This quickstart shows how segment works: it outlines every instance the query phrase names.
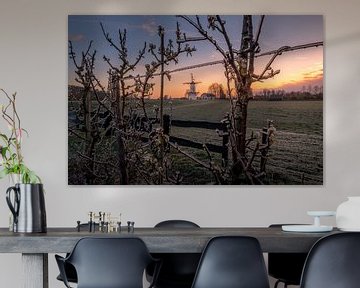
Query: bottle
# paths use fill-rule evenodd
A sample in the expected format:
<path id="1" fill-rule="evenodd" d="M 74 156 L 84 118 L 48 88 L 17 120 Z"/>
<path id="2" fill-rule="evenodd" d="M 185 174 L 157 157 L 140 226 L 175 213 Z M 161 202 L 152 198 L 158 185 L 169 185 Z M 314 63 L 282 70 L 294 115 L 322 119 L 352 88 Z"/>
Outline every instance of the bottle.
<path id="1" fill-rule="evenodd" d="M 336 220 L 337 226 L 340 230 L 345 231 L 360 231 L 360 197 L 358 196 L 356 197 L 348 197 L 348 200 L 340 204 L 337 209 L 336 216 Z"/>

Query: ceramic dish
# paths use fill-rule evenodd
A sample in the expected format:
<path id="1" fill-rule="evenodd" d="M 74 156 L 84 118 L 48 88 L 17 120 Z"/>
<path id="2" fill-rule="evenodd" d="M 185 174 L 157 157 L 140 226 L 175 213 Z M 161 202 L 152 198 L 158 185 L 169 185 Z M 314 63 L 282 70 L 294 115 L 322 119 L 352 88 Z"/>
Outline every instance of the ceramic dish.
<path id="1" fill-rule="evenodd" d="M 321 226 L 309 225 L 283 225 L 282 228 L 283 231 L 290 232 L 328 232 L 332 231 L 333 227 L 331 226 L 319 225 Z"/>

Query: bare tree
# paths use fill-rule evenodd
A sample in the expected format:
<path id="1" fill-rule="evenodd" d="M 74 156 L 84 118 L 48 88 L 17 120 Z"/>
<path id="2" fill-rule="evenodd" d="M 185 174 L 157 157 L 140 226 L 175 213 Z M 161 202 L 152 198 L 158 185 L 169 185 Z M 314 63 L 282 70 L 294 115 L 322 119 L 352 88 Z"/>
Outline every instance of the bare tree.
<path id="1" fill-rule="evenodd" d="M 138 74 L 137 79 L 139 86 L 139 91 L 141 91 L 141 99 L 144 108 L 145 107 L 145 99 L 150 97 L 152 95 L 154 83 L 149 83 L 154 77 L 159 75 L 159 69 L 161 69 L 160 76 L 163 78 L 165 75 L 170 82 L 171 79 L 170 74 L 166 71 L 165 71 L 164 67 L 172 63 L 178 64 L 179 60 L 179 56 L 182 54 L 186 54 L 186 56 L 192 55 L 192 52 L 196 51 L 195 47 L 191 47 L 187 44 L 184 46 L 177 42 L 176 47 L 173 40 L 169 39 L 166 45 L 165 42 L 165 31 L 164 27 L 160 26 L 158 28 L 158 34 L 160 38 L 160 44 L 157 46 L 156 44 L 152 43 L 149 44 L 148 52 L 152 55 L 153 59 L 150 63 L 145 64 L 145 75 L 142 77 Z M 148 117 L 145 108 L 143 110 L 145 117 Z M 163 113 L 160 108 L 160 114 L 164 114 Z"/>
<path id="2" fill-rule="evenodd" d="M 231 169 L 231 182 L 234 184 L 242 183 L 261 184 L 262 182 L 260 178 L 265 174 L 258 169 L 255 169 L 253 165 L 254 158 L 261 152 L 267 151 L 268 147 L 265 149 L 258 140 L 254 147 L 254 142 L 257 138 L 253 136 L 247 138 L 247 122 L 248 104 L 252 94 L 251 89 L 252 83 L 274 77 L 280 70 L 275 71 L 270 67 L 276 57 L 281 54 L 281 50 L 275 55 L 270 60 L 259 75 L 254 75 L 254 66 L 255 56 L 260 50 L 258 42 L 263 24 L 264 16 L 260 16 L 260 21 L 257 32 L 254 36 L 253 29 L 252 16 L 246 14 L 243 18 L 242 34 L 240 47 L 235 47 L 230 38 L 226 27 L 226 23 L 219 15 L 211 15 L 207 17 L 207 24 L 202 23 L 200 17 L 178 16 L 192 26 L 199 35 L 195 37 L 189 37 L 178 29 L 177 34 L 179 43 L 194 41 L 208 41 L 223 57 L 225 72 L 228 82 L 228 87 L 231 103 L 231 110 L 226 119 L 229 127 L 229 136 L 231 147 L 233 163 Z M 266 157 L 266 152 L 260 154 L 260 157 Z M 233 90 L 235 93 L 236 97 L 231 97 Z M 213 36 L 217 33 L 217 37 Z M 222 42 L 226 44 L 219 44 Z"/>
<path id="3" fill-rule="evenodd" d="M 182 45 L 178 42 L 175 47 L 173 40 L 169 39 L 166 45 L 165 42 L 165 31 L 164 27 L 160 26 L 158 28 L 158 34 L 160 38 L 160 43 L 158 46 L 150 42 L 148 51 L 154 60 L 144 66 L 146 70 L 143 78 L 139 74 L 136 79 L 137 79 L 144 116 L 148 121 L 148 116 L 146 110 L 145 99 L 150 97 L 152 95 L 154 83 L 149 82 L 155 77 L 153 76 L 158 75 L 160 68 L 160 75 L 161 79 L 160 84 L 160 98 L 159 117 L 161 129 L 154 131 L 159 134 L 155 137 L 154 134 L 152 139 L 158 138 L 159 142 L 159 154 L 155 152 L 154 157 L 158 160 L 159 164 L 157 168 L 158 174 L 158 184 L 162 184 L 164 177 L 169 176 L 169 170 L 165 167 L 168 162 L 165 158 L 164 149 L 166 140 L 163 131 L 164 103 L 164 77 L 166 76 L 169 81 L 171 80 L 170 74 L 165 71 L 165 67 L 172 63 L 178 64 L 180 55 L 184 54 L 187 56 L 191 55 L 196 50 L 195 47 L 190 47 L 188 44 Z M 178 176 L 176 179 L 180 179 Z"/>
<path id="4" fill-rule="evenodd" d="M 77 152 L 78 156 L 81 158 L 85 165 L 85 180 L 87 184 L 93 184 L 96 177 L 95 156 L 95 144 L 100 140 L 98 128 L 94 123 L 97 119 L 99 110 L 95 111 L 92 102 L 92 97 L 99 83 L 94 73 L 96 50 L 92 50 L 92 42 L 89 43 L 87 50 L 82 52 L 81 55 L 80 61 L 76 61 L 78 60 L 71 41 L 69 41 L 69 56 L 75 66 L 75 72 L 76 76 L 75 81 L 80 84 L 81 90 L 80 102 L 81 104 L 77 111 L 75 112 L 78 117 L 83 120 L 83 125 L 81 133 L 72 127 L 69 127 L 69 133 L 79 138 L 83 146 Z"/>
<path id="5" fill-rule="evenodd" d="M 148 46 L 146 42 L 143 48 L 139 52 L 135 60 L 131 62 L 129 58 L 127 44 L 127 34 L 126 30 L 119 30 L 119 39 L 116 43 L 105 30 L 104 26 L 101 23 L 101 27 L 106 40 L 116 51 L 120 64 L 114 65 L 112 60 L 104 55 L 104 59 L 108 64 L 111 70 L 109 74 L 111 78 L 110 98 L 112 99 L 112 111 L 115 116 L 115 123 L 117 134 L 118 152 L 118 163 L 121 176 L 121 184 L 129 184 L 129 169 L 134 173 L 131 173 L 134 178 L 138 175 L 147 183 L 152 183 L 161 184 L 164 178 L 169 178 L 167 169 L 168 163 L 164 156 L 166 143 L 162 129 L 163 107 L 164 75 L 170 80 L 170 75 L 163 68 L 171 63 L 178 63 L 180 54 L 190 55 L 195 49 L 187 45 L 175 44 L 170 38 L 165 45 L 165 31 L 163 27 L 159 26 L 158 33 L 160 40 L 159 47 L 151 42 Z M 146 100 L 150 98 L 153 94 L 154 83 L 150 81 L 160 73 L 161 78 L 160 109 L 159 117 L 160 121 L 160 129 L 152 129 L 152 121 L 149 116 Z M 153 59 L 145 65 L 145 75 L 131 75 L 146 53 Z M 144 134 L 149 134 L 150 144 L 144 144 L 142 140 Z M 139 108 L 143 115 L 139 115 L 137 111 Z M 137 126 L 138 121 L 142 122 Z M 157 176 L 153 175 L 157 171 Z M 132 101 L 133 106 L 129 105 Z"/>
<path id="6" fill-rule="evenodd" d="M 223 99 L 227 98 L 226 97 L 225 89 L 224 88 L 222 84 L 216 83 L 212 83 L 208 88 L 208 93 L 210 93 L 216 96 L 216 98 Z"/>
<path id="7" fill-rule="evenodd" d="M 105 39 L 116 52 L 120 63 L 117 65 L 113 64 L 110 58 L 104 55 L 103 59 L 107 62 L 111 69 L 111 74 L 114 79 L 113 80 L 116 84 L 113 88 L 113 99 L 111 99 L 112 103 L 111 107 L 115 117 L 115 123 L 117 143 L 117 151 L 118 165 L 120 176 L 120 184 L 129 184 L 129 179 L 127 169 L 127 161 L 126 156 L 127 154 L 125 144 L 126 129 L 127 127 L 125 117 L 125 110 L 128 99 L 136 94 L 136 84 L 130 76 L 130 80 L 126 80 L 131 74 L 144 56 L 146 49 L 146 43 L 145 41 L 144 46 L 138 53 L 137 58 L 130 63 L 127 44 L 127 32 L 125 28 L 123 31 L 119 28 L 118 35 L 118 42 L 116 43 L 105 30 L 104 26 L 100 23 Z"/>

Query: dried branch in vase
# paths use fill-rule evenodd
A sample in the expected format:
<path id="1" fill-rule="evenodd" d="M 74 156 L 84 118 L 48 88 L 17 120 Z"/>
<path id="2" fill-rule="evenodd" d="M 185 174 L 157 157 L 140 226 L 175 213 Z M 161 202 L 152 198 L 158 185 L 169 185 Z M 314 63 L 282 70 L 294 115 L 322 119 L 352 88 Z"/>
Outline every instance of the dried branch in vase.
<path id="1" fill-rule="evenodd" d="M 22 153 L 22 142 L 25 135 L 28 136 L 28 132 L 22 127 L 20 117 L 17 110 L 16 103 L 16 93 L 9 95 L 5 90 L 1 89 L 0 90 L 8 104 L 0 104 L 1 111 L 1 115 L 8 128 L 7 132 L 0 131 L 0 138 L 2 143 L 0 145 L 0 166 L 2 169 L 0 172 L 0 179 L 5 177 L 8 175 L 19 175 L 19 179 L 14 180 L 23 183 L 40 183 L 41 179 L 31 170 L 25 165 Z"/>

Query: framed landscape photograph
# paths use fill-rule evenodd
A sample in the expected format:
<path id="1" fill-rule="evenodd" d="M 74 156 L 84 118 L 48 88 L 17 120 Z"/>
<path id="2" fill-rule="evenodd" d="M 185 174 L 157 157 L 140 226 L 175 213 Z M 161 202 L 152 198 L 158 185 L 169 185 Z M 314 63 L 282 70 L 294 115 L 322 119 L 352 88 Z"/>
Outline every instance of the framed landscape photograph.
<path id="1" fill-rule="evenodd" d="M 69 15 L 68 20 L 68 185 L 319 185 L 323 183 L 323 16 L 318 15 L 93 15 Z"/>

